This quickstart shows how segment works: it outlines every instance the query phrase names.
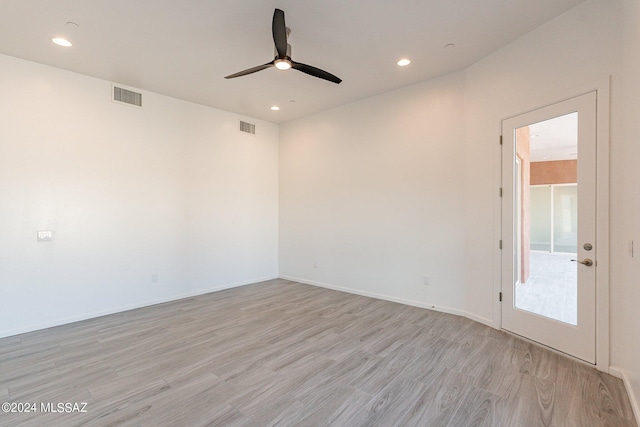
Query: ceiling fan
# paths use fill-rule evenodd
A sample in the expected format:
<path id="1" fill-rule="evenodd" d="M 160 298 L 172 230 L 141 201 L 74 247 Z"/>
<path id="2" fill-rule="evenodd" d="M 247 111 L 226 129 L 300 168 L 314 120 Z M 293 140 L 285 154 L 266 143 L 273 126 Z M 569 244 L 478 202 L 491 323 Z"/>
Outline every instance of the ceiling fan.
<path id="1" fill-rule="evenodd" d="M 274 66 L 280 70 L 285 70 L 292 68 L 315 77 L 339 84 L 342 80 L 333 74 L 312 66 L 296 62 L 291 59 L 291 47 L 287 41 L 290 29 L 285 26 L 284 12 L 279 9 L 275 9 L 272 22 L 272 31 L 276 55 L 273 61 L 224 77 L 229 79 L 254 73 Z"/>

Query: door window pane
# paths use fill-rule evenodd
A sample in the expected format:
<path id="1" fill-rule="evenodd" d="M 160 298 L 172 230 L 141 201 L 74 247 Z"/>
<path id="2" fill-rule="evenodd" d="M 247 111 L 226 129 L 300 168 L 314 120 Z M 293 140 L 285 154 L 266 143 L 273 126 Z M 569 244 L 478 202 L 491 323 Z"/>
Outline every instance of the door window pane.
<path id="1" fill-rule="evenodd" d="M 516 308 L 571 324 L 577 325 L 577 264 L 571 261 L 577 251 L 577 225 L 578 221 L 577 198 L 577 136 L 578 113 L 571 114 L 536 123 L 516 130 L 516 146 L 517 152 L 515 186 L 514 251 L 516 272 L 514 280 Z"/>

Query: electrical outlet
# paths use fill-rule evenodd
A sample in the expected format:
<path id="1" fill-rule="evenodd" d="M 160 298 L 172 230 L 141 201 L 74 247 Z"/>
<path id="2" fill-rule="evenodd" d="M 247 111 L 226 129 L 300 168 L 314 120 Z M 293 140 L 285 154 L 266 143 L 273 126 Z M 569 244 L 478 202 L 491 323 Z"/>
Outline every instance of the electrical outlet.
<path id="1" fill-rule="evenodd" d="M 423 278 L 423 282 L 424 286 L 430 286 L 430 278 L 428 276 L 424 276 Z"/>
<path id="2" fill-rule="evenodd" d="M 151 277 L 151 282 L 153 283 L 157 283 L 158 281 L 158 274 L 152 274 Z"/>
<path id="3" fill-rule="evenodd" d="M 52 241 L 52 231 L 50 230 L 38 230 L 37 233 L 37 241 L 39 242 L 43 242 Z"/>

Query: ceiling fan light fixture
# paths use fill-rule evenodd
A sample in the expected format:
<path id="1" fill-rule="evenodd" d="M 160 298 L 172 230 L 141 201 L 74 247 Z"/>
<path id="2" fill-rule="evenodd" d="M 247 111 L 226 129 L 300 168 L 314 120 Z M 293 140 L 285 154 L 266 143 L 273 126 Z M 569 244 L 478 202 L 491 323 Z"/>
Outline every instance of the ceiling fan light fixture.
<path id="1" fill-rule="evenodd" d="M 287 59 L 276 59 L 274 62 L 275 67 L 280 70 L 287 70 L 291 68 L 291 62 Z"/>

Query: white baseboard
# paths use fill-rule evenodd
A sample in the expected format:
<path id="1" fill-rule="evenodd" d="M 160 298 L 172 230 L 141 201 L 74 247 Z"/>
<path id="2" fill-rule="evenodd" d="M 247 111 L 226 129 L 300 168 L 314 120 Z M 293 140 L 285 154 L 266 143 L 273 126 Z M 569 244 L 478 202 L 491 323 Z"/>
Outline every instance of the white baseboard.
<path id="1" fill-rule="evenodd" d="M 491 320 L 478 316 L 472 314 L 462 310 L 449 307 L 426 303 L 419 301 L 401 298 L 388 295 L 359 290 L 357 289 L 343 287 L 325 283 L 284 275 L 279 276 L 282 279 L 320 287 L 372 298 L 394 302 L 411 306 L 433 310 L 465 317 L 491 327 L 493 327 L 493 323 Z"/>
<path id="2" fill-rule="evenodd" d="M 622 379 L 624 380 L 622 371 L 615 367 L 609 367 L 609 374 L 617 378 Z"/>
<path id="3" fill-rule="evenodd" d="M 62 319 L 59 319 L 24 328 L 20 328 L 12 330 L 0 331 L 0 338 L 12 336 L 35 331 L 45 329 L 108 315 L 169 302 L 215 292 L 227 289 L 248 285 L 270 280 L 278 279 L 278 276 L 268 276 L 270 277 L 259 278 L 246 281 L 233 283 L 176 295 L 143 302 L 100 311 L 91 313 L 87 313 Z"/>
<path id="4" fill-rule="evenodd" d="M 495 329 L 495 323 L 491 320 L 487 318 L 473 314 L 474 313 L 464 312 L 465 314 L 464 315 L 471 320 L 478 322 Z"/>
<path id="5" fill-rule="evenodd" d="M 640 424 L 640 404 L 638 398 L 635 394 L 627 374 L 625 370 L 614 367 L 609 367 L 609 373 L 614 376 L 623 380 L 633 411 L 635 418 L 637 424 Z"/>

